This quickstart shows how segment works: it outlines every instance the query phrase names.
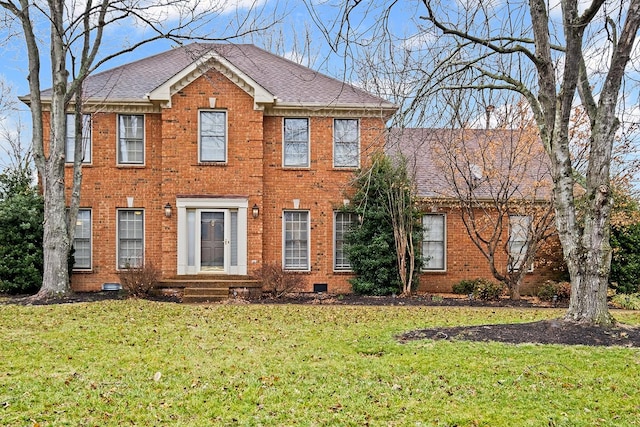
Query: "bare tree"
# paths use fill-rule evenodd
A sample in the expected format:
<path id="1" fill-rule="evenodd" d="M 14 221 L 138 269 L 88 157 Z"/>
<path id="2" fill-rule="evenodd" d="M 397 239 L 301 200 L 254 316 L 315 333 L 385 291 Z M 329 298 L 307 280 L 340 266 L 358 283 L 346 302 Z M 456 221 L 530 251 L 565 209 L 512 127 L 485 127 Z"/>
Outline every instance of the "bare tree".
<path id="1" fill-rule="evenodd" d="M 615 322 L 607 309 L 607 290 L 611 256 L 609 233 L 612 198 L 610 177 L 613 145 L 627 93 L 624 88 L 627 67 L 637 66 L 637 57 L 632 57 L 640 23 L 640 0 L 592 0 L 584 4 L 574 0 L 562 0 L 552 10 L 547 0 L 491 2 L 445 2 L 422 0 L 422 9 L 408 19 L 416 18 L 416 32 L 437 36 L 430 39 L 432 57 L 424 60 L 429 64 L 408 108 L 424 112 L 424 104 L 431 106 L 430 96 L 442 90 L 468 91 L 512 91 L 521 94 L 529 104 L 543 145 L 550 160 L 556 225 L 571 279 L 571 301 L 564 319 L 607 326 Z M 576 181 L 569 141 L 571 111 L 574 107 L 577 95 L 589 118 L 589 142 L 584 184 L 584 207 L 580 212 L 574 192 Z M 348 45 L 351 51 L 363 38 L 362 23 L 374 20 L 367 6 L 346 2 L 336 22 L 323 26 L 332 40 Z M 409 2 L 390 0 L 376 6 L 386 11 L 377 18 L 376 31 L 388 31 L 390 11 Z"/>
<path id="2" fill-rule="evenodd" d="M 128 2 L 120 0 L 88 0 L 84 2 L 49 0 L 45 3 L 26 0 L 0 0 L 3 23 L 15 23 L 25 44 L 28 63 L 29 96 L 25 100 L 30 107 L 32 119 L 33 157 L 40 178 L 45 201 L 44 254 L 44 270 L 42 287 L 35 298 L 45 298 L 69 293 L 68 257 L 76 228 L 68 224 L 75 224 L 80 200 L 82 149 L 82 120 L 83 84 L 88 76 L 100 66 L 115 58 L 154 41 L 169 40 L 180 43 L 186 40 L 219 40 L 242 36 L 267 26 L 276 18 L 271 15 L 260 16 L 260 12 L 267 11 L 259 0 L 246 2 L 171 0 Z M 66 115 L 69 111 L 75 113 L 75 152 L 70 207 L 65 204 L 65 164 Z M 105 43 L 106 30 L 118 27 L 139 29 L 140 38 L 133 41 L 121 40 L 121 44 Z M 44 52 L 50 52 L 51 80 L 50 99 L 43 99 L 40 79 Z M 43 116 L 45 107 L 49 110 L 50 123 L 48 141 L 44 140 Z M 229 14 L 225 8 L 236 3 L 236 12 Z M 221 29 L 215 34 L 209 34 L 207 28 Z"/>

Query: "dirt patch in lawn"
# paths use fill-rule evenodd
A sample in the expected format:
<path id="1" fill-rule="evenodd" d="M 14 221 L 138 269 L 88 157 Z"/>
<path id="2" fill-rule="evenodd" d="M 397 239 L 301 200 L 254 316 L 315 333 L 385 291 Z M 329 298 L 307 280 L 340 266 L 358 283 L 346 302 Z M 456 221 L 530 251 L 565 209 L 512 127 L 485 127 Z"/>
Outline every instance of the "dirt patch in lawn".
<path id="1" fill-rule="evenodd" d="M 623 325 L 619 325 L 608 329 L 556 319 L 531 323 L 449 327 L 414 330 L 397 337 L 400 342 L 425 339 L 440 340 L 492 341 L 517 344 L 530 343 L 572 345 L 640 347 L 640 328 Z M 450 294 L 438 295 L 417 295 L 405 298 L 389 296 L 377 297 L 373 296 L 314 294 L 292 294 L 281 298 L 264 298 L 257 300 L 225 300 L 223 304 L 294 304 L 372 306 L 434 306 L 457 307 L 505 307 L 545 309 L 555 307 L 567 307 L 566 301 L 555 304 L 530 297 L 525 297 L 518 301 L 503 299 L 492 301 L 484 301 Z M 0 304 L 38 305 L 89 302 L 128 298 L 123 292 L 89 292 L 85 293 L 74 293 L 62 298 L 35 301 L 26 296 L 5 297 L 0 299 Z M 180 303 L 179 295 L 158 295 L 148 299 L 159 301 Z"/>

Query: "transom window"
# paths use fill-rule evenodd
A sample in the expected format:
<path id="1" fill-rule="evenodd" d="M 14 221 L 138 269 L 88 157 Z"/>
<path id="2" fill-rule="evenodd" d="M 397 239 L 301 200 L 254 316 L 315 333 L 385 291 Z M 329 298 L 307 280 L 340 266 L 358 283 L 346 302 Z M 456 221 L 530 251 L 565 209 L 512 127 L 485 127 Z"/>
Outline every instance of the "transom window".
<path id="1" fill-rule="evenodd" d="M 334 225 L 334 271 L 351 271 L 351 265 L 345 250 L 345 239 L 346 235 L 351 229 L 355 223 L 356 219 L 356 215 L 354 213 L 342 212 L 335 212 Z"/>
<path id="2" fill-rule="evenodd" d="M 354 168 L 359 166 L 359 121 L 356 119 L 334 119 L 334 167 L 352 167 Z"/>
<path id="3" fill-rule="evenodd" d="M 227 150 L 227 136 L 226 111 L 200 111 L 199 159 L 203 162 L 225 162 Z"/>
<path id="4" fill-rule="evenodd" d="M 309 120 L 305 118 L 284 118 L 284 142 L 283 155 L 284 159 L 283 163 L 285 167 L 309 167 Z"/>
<path id="5" fill-rule="evenodd" d="M 74 262 L 73 269 L 78 270 L 91 269 L 92 254 L 91 245 L 91 209 L 79 209 L 77 217 L 73 244 L 74 252 Z"/>
<path id="6" fill-rule="evenodd" d="M 66 131 L 65 154 L 65 163 L 74 163 L 75 143 L 75 114 L 66 114 Z M 91 116 L 87 114 L 82 114 L 82 140 L 81 144 L 82 150 L 82 163 L 91 163 Z"/>
<path id="7" fill-rule="evenodd" d="M 144 164 L 144 115 L 118 115 L 118 163 L 123 164 Z"/>
<path id="8" fill-rule="evenodd" d="M 509 269 L 512 271 L 516 271 L 520 269 L 525 261 L 528 248 L 528 238 L 531 225 L 531 216 L 515 215 L 510 215 L 509 218 L 510 230 L 508 242 L 509 258 Z"/>
<path id="9" fill-rule="evenodd" d="M 446 244 L 445 214 L 428 214 L 423 216 L 423 239 L 422 244 L 423 270 L 444 271 L 446 266 L 446 258 L 445 254 Z"/>
<path id="10" fill-rule="evenodd" d="M 117 226 L 118 242 L 118 268 L 122 269 L 126 268 L 142 266 L 144 253 L 144 214 L 142 210 L 138 209 L 118 210 L 118 222 Z"/>
<path id="11" fill-rule="evenodd" d="M 309 225 L 309 211 L 285 211 L 283 217 L 284 239 L 284 270 L 299 270 L 308 271 L 310 266 L 309 257 L 309 236 L 310 232 Z"/>

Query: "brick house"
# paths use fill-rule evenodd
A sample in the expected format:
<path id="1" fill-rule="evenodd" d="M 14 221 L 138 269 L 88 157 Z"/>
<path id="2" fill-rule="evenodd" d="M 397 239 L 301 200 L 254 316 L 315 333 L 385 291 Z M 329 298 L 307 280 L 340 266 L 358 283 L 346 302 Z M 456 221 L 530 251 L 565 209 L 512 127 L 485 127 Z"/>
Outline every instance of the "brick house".
<path id="1" fill-rule="evenodd" d="M 369 164 L 372 152 L 385 149 L 385 124 L 397 108 L 393 104 L 346 84 L 251 45 L 194 44 L 174 49 L 91 76 L 85 82 L 83 111 L 86 115 L 82 192 L 74 242 L 75 260 L 71 282 L 75 291 L 98 291 L 120 281 L 118 273 L 129 266 L 152 262 L 161 272 L 162 285 L 201 289 L 199 293 L 213 299 L 206 291 L 214 283 L 244 291 L 252 287 L 251 274 L 265 264 L 276 264 L 305 276 L 308 291 L 351 292 L 349 264 L 342 249 L 342 237 L 353 219 L 338 210 L 349 201 L 345 195 L 355 170 Z M 444 268 L 423 273 L 419 291 L 448 291 L 455 280 L 491 275 L 452 211 L 441 218 L 445 239 L 442 243 Z M 65 156 L 72 163 L 74 141 L 70 134 Z M 66 183 L 70 191 L 72 167 L 68 166 Z M 437 208 L 448 213 L 446 204 Z"/>

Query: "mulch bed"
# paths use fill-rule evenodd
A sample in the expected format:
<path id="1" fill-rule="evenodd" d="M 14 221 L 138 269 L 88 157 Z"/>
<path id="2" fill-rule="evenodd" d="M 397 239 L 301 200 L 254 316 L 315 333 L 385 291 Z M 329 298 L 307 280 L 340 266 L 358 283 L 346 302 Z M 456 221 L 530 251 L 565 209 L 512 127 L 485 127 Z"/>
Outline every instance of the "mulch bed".
<path id="1" fill-rule="evenodd" d="M 410 331 L 397 337 L 400 343 L 423 339 L 436 340 L 493 341 L 513 344 L 530 343 L 572 345 L 607 346 L 640 347 L 640 328 L 623 325 L 618 325 L 609 329 L 556 319 L 527 323 L 433 328 Z M 496 301 L 484 301 L 449 295 L 420 295 L 404 298 L 389 296 L 380 297 L 349 295 L 307 294 L 297 294 L 279 298 L 265 298 L 253 301 L 238 301 L 230 300 L 225 303 L 278 304 L 341 305 L 370 306 L 426 306 L 471 307 L 508 307 L 540 309 L 555 307 L 567 307 L 566 302 L 555 305 L 532 298 L 524 298 L 518 301 L 503 299 Z M 35 301 L 25 296 L 16 296 L 0 300 L 0 304 L 43 305 L 101 301 L 127 298 L 122 292 L 93 292 L 89 293 L 74 293 L 63 298 Z M 148 299 L 159 301 L 179 303 L 181 299 L 174 295 L 158 295 Z"/>

